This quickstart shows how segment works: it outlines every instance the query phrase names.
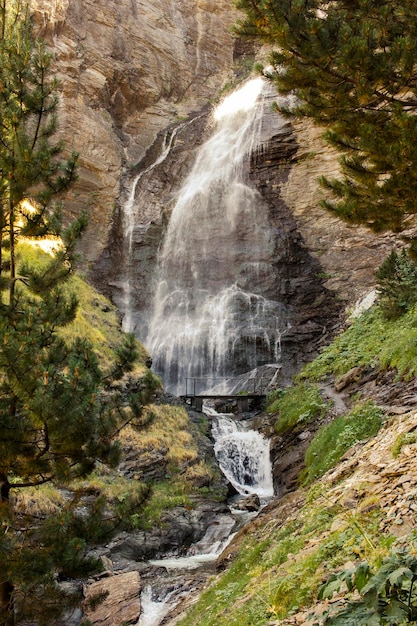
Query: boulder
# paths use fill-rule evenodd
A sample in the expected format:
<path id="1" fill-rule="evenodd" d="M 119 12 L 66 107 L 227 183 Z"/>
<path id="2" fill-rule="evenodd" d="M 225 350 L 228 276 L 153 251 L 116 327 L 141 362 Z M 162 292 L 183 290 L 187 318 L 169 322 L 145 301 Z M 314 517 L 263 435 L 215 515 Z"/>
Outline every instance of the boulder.
<path id="1" fill-rule="evenodd" d="M 87 586 L 84 591 L 85 598 L 84 605 L 85 616 L 91 621 L 94 626 L 126 626 L 129 624 L 136 624 L 140 616 L 141 606 L 140 602 L 141 582 L 138 572 L 134 571 L 112 576 L 103 580 L 97 581 Z M 104 598 L 96 607 L 95 603 L 95 599 Z"/>

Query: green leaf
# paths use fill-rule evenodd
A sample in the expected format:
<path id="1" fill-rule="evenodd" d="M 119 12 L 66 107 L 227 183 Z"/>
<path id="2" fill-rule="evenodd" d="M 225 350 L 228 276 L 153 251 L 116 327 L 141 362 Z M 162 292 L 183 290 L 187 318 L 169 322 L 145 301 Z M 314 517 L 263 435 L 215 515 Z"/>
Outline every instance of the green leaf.
<path id="1" fill-rule="evenodd" d="M 401 624 L 407 622 L 408 612 L 408 608 L 405 604 L 398 600 L 394 599 L 388 605 L 385 612 L 390 624 Z"/>
<path id="2" fill-rule="evenodd" d="M 371 570 L 367 562 L 363 562 L 358 565 L 355 571 L 354 576 L 354 585 L 358 591 L 362 591 L 363 588 L 369 580 L 371 575 Z"/>
<path id="3" fill-rule="evenodd" d="M 401 566 L 396 569 L 389 575 L 388 579 L 392 586 L 401 586 L 405 580 L 410 580 L 413 578 L 413 574 L 411 570 L 407 567 Z"/>
<path id="4" fill-rule="evenodd" d="M 342 579 L 336 578 L 329 582 L 329 581 L 320 587 L 318 595 L 318 600 L 328 599 L 332 597 L 334 593 L 340 591 L 342 583 Z"/>

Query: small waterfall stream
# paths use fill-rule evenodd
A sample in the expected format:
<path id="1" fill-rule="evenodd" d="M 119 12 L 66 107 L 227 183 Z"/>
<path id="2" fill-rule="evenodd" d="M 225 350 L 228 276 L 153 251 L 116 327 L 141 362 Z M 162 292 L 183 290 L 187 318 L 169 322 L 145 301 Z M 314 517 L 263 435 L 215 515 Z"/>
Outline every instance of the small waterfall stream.
<path id="1" fill-rule="evenodd" d="M 273 484 L 270 457 L 270 442 L 260 433 L 247 427 L 245 422 L 234 419 L 226 414 L 220 414 L 206 406 L 204 412 L 213 418 L 212 434 L 215 441 L 214 452 L 220 468 L 225 476 L 238 493 L 242 495 L 257 494 L 261 499 L 273 496 Z"/>
<path id="2" fill-rule="evenodd" d="M 135 201 L 137 188 L 142 178 L 148 174 L 165 160 L 169 154 L 175 139 L 178 133 L 185 125 L 185 123 L 177 126 L 171 131 L 166 131 L 163 138 L 161 151 L 153 162 L 136 176 L 131 187 L 129 196 L 124 206 L 123 217 L 123 230 L 126 248 L 125 252 L 127 261 L 125 269 L 125 276 L 122 285 L 123 296 L 120 305 L 123 315 L 122 325 L 125 332 L 132 332 L 135 330 L 134 325 L 132 289 L 132 278 L 129 265 L 132 257 L 133 247 L 133 236 L 136 223 L 136 212 Z"/>
<path id="3" fill-rule="evenodd" d="M 269 441 L 258 432 L 251 429 L 250 422 L 233 418 L 228 414 L 219 413 L 211 407 L 205 405 L 203 410 L 212 422 L 212 435 L 215 442 L 214 449 L 220 468 L 229 482 L 241 496 L 258 495 L 261 503 L 265 504 L 273 495 L 272 469 L 269 454 Z M 235 509 L 231 503 L 230 509 L 231 515 L 223 514 L 217 524 L 208 528 L 204 537 L 197 543 L 191 546 L 186 557 L 171 557 L 149 561 L 150 565 L 163 568 L 168 572 L 188 571 L 206 567 L 214 564 L 218 557 L 232 539 L 236 531 L 258 513 Z M 147 586 L 142 593 L 142 614 L 137 626 L 158 626 L 176 605 L 183 592 L 171 591 L 159 598 L 153 598 L 152 587 Z"/>

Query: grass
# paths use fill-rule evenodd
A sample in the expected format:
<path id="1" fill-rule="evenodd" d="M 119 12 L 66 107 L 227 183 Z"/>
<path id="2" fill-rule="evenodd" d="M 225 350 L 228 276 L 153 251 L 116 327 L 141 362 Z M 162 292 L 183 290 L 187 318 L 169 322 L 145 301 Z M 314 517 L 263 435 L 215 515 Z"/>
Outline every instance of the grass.
<path id="1" fill-rule="evenodd" d="M 18 514 L 25 515 L 31 515 L 39 517 L 43 517 L 49 515 L 53 515 L 59 511 L 65 502 L 65 497 L 62 492 L 52 484 L 45 484 L 37 487 L 26 487 L 23 489 L 11 489 L 11 495 L 13 502 L 13 508 Z"/>
<path id="2" fill-rule="evenodd" d="M 411 445 L 417 443 L 417 432 L 408 432 L 406 433 L 402 433 L 397 437 L 395 441 L 391 452 L 393 457 L 393 458 L 397 458 L 400 454 L 402 450 L 403 446 Z"/>
<path id="3" fill-rule="evenodd" d="M 216 470 L 200 459 L 197 442 L 198 432 L 191 424 L 186 410 L 182 406 L 168 405 L 147 405 L 145 409 L 145 419 L 148 423 L 147 427 L 136 429 L 130 425 L 123 429 L 120 434 L 122 446 L 129 449 L 146 465 L 148 458 L 151 463 L 157 458 L 162 466 L 164 476 L 152 486 L 151 496 L 141 511 L 134 515 L 132 519 L 134 526 L 147 529 L 160 523 L 165 510 L 178 506 L 193 507 L 192 496 L 211 496 L 210 486 L 216 478 Z M 201 485 L 205 485 L 206 489 L 201 489 Z M 142 479 L 139 472 L 137 479 Z"/>
<path id="4" fill-rule="evenodd" d="M 277 413 L 278 417 L 275 427 L 276 433 L 281 434 L 297 426 L 303 426 L 325 415 L 328 405 L 323 399 L 317 386 L 307 382 L 302 382 L 292 387 L 272 393 L 268 398 L 267 413 L 273 414 Z"/>
<path id="5" fill-rule="evenodd" d="M 394 538 L 389 541 L 379 533 L 379 512 L 363 513 L 359 511 L 345 511 L 328 500 L 314 493 L 302 506 L 285 520 L 276 520 L 256 529 L 256 533 L 246 537 L 236 558 L 229 569 L 215 577 L 210 586 L 180 622 L 179 626 L 241 626 L 263 626 L 270 623 L 277 624 L 286 617 L 313 604 L 323 580 L 329 570 L 342 567 L 346 562 L 359 557 L 377 563 L 388 553 Z M 333 520 L 345 512 L 345 524 L 332 531 Z"/>
<path id="6" fill-rule="evenodd" d="M 187 466 L 198 462 L 198 450 L 196 442 L 191 432 L 188 415 L 184 408 L 179 406 L 163 405 L 151 405 L 146 405 L 144 419 L 150 423 L 147 428 L 137 430 L 130 425 L 121 432 L 121 440 L 123 445 L 136 448 L 138 456 L 144 457 L 157 451 L 161 451 L 166 458 L 171 473 L 177 473 L 185 470 Z"/>
<path id="7" fill-rule="evenodd" d="M 315 360 L 305 366 L 296 380 L 320 381 L 331 375 L 338 376 L 343 375 L 355 366 L 377 367 L 382 370 L 396 368 L 399 377 L 410 379 L 417 375 L 417 306 L 398 319 L 394 320 L 385 319 L 379 307 L 375 306 L 355 320 L 347 330 L 339 335 Z"/>
<path id="8" fill-rule="evenodd" d="M 382 410 L 369 401 L 362 403 L 358 403 L 348 414 L 339 416 L 334 420 L 321 428 L 307 449 L 305 457 L 306 468 L 303 477 L 304 484 L 309 484 L 315 479 L 323 476 L 326 471 L 335 466 L 349 448 L 358 442 L 376 435 L 381 426 Z"/>
<path id="9" fill-rule="evenodd" d="M 328 346 L 322 352 L 315 360 L 305 366 L 297 378 L 299 380 L 320 381 L 331 375 L 339 376 L 344 374 L 354 367 L 362 365 L 370 365 L 374 366 L 377 362 L 387 330 L 388 323 L 383 318 L 378 309 L 371 309 L 355 320 L 347 330 L 341 334 Z"/>
<path id="10" fill-rule="evenodd" d="M 64 339 L 71 341 L 80 336 L 90 341 L 100 361 L 101 367 L 105 375 L 114 363 L 115 356 L 114 351 L 121 346 L 125 333 L 122 331 L 118 312 L 116 308 L 108 299 L 89 284 L 78 273 L 72 273 L 66 281 L 65 286 L 69 293 L 75 294 L 79 304 L 75 319 L 64 328 L 59 328 L 59 333 Z M 46 265 L 51 259 L 51 255 L 39 247 L 28 242 L 19 243 L 18 249 L 19 263 L 28 263 L 33 267 L 39 269 Z M 146 371 L 145 362 L 149 355 L 139 341 L 137 345 L 139 356 L 137 370 Z"/>
<path id="11" fill-rule="evenodd" d="M 152 494 L 141 510 L 131 516 L 132 525 L 136 528 L 147 530 L 153 527 L 161 524 L 161 520 L 164 512 L 178 506 L 192 508 L 192 501 L 190 495 L 190 490 L 185 483 L 176 481 L 166 481 L 154 484 L 152 488 Z"/>

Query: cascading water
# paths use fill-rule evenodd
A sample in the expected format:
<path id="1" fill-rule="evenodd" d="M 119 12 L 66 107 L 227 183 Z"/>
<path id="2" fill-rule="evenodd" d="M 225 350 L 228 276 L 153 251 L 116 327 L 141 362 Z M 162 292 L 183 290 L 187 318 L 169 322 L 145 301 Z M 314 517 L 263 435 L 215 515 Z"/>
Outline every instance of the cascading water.
<path id="1" fill-rule="evenodd" d="M 244 373 L 266 363 L 276 363 L 280 356 L 281 329 L 283 325 L 282 305 L 273 299 L 264 285 L 274 272 L 269 260 L 275 243 L 268 219 L 268 210 L 257 191 L 249 186 L 243 172 L 243 164 L 260 145 L 264 81 L 260 78 L 249 82 L 223 102 L 214 113 L 212 137 L 197 151 L 195 163 L 179 194 L 172 213 L 160 254 L 153 313 L 147 338 L 144 342 L 153 357 L 153 368 L 162 376 L 166 389 L 178 394 L 188 378 L 204 375 L 213 379 Z M 247 422 L 232 419 L 205 406 L 204 411 L 211 421 L 217 461 L 226 478 L 241 496 L 256 494 L 264 502 L 274 494 L 268 442 L 262 435 L 246 426 Z M 149 561 L 151 566 L 165 569 L 168 575 L 173 570 L 183 571 L 213 563 L 244 518 L 257 513 L 239 512 L 233 510 L 217 526 L 208 528 L 201 542 L 193 545 L 185 557 Z M 144 612 L 139 622 L 140 626 L 156 626 L 177 601 L 176 594 L 163 594 L 150 588 L 143 594 Z"/>
<path id="2" fill-rule="evenodd" d="M 213 418 L 212 433 L 215 442 L 214 449 L 216 458 L 223 473 L 239 494 L 244 495 L 257 494 L 261 499 L 270 498 L 274 494 L 270 455 L 270 442 L 261 433 L 245 427 L 245 423 L 232 418 L 226 414 L 220 414 L 206 406 L 205 413 Z"/>
<path id="3" fill-rule="evenodd" d="M 204 412 L 212 423 L 212 433 L 215 443 L 214 450 L 220 468 L 227 479 L 241 496 L 257 495 L 263 505 L 273 494 L 272 472 L 269 453 L 269 441 L 259 433 L 247 427 L 245 422 L 234 419 L 227 414 L 217 413 L 214 408 L 204 405 Z M 152 566 L 164 568 L 168 573 L 178 571 L 190 571 L 213 564 L 221 552 L 233 538 L 238 526 L 242 525 L 256 513 L 241 512 L 230 507 L 233 516 L 223 514 L 216 525 L 208 528 L 205 536 L 197 543 L 192 545 L 185 557 L 172 557 L 149 561 Z M 181 588 L 153 598 L 152 587 L 147 587 L 142 594 L 142 607 L 143 613 L 137 626 L 158 626 L 175 606 L 184 593 Z M 240 518 L 240 522 L 235 521 Z"/>
<path id="4" fill-rule="evenodd" d="M 127 261 L 125 269 L 125 277 L 122 283 L 123 296 L 120 305 L 123 315 L 122 325 L 125 332 L 134 332 L 134 326 L 133 306 L 132 297 L 132 280 L 129 263 L 132 257 L 133 245 L 133 236 L 136 223 L 136 211 L 135 202 L 137 189 L 141 179 L 159 165 L 164 162 L 168 155 L 174 142 L 176 135 L 186 124 L 180 124 L 170 132 L 166 132 L 163 138 L 161 151 L 153 162 L 136 176 L 133 182 L 129 196 L 124 206 L 123 215 L 123 229 L 126 246 L 125 252 Z"/>
<path id="5" fill-rule="evenodd" d="M 181 394 L 186 378 L 204 376 L 220 377 L 243 373 L 260 365 L 278 362 L 282 321 L 282 306 L 263 291 L 264 280 L 275 273 L 269 261 L 275 242 L 268 219 L 268 211 L 257 191 L 248 185 L 243 172 L 243 164 L 259 146 L 265 81 L 256 77 L 224 100 L 214 113 L 212 135 L 197 152 L 194 167 L 181 189 L 170 219 L 160 255 L 153 313 L 147 338 L 144 342 L 153 358 L 153 369 L 163 377 L 165 387 L 173 393 Z"/>

